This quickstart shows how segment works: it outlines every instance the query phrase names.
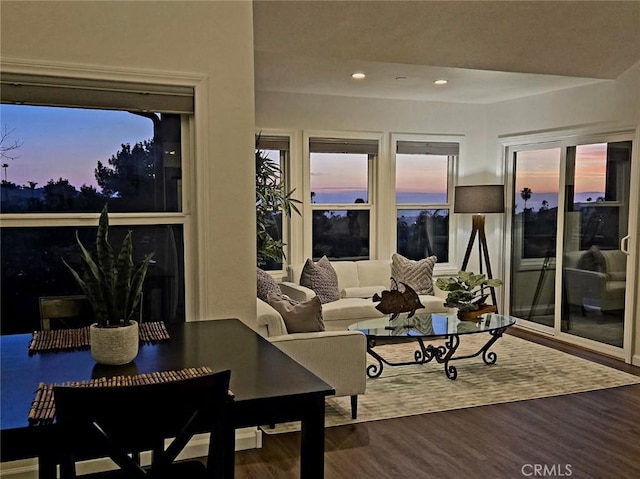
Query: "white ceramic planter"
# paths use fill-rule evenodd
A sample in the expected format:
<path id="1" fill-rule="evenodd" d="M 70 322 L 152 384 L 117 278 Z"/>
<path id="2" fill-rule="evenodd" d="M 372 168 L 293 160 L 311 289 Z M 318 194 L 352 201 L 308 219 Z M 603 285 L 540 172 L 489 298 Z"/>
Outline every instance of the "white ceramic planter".
<path id="1" fill-rule="evenodd" d="M 91 353 L 93 358 L 97 363 L 107 365 L 120 365 L 129 363 L 137 356 L 139 345 L 139 327 L 137 321 L 132 321 L 129 326 L 110 328 L 99 328 L 96 324 L 92 324 L 90 328 L 90 339 Z"/>

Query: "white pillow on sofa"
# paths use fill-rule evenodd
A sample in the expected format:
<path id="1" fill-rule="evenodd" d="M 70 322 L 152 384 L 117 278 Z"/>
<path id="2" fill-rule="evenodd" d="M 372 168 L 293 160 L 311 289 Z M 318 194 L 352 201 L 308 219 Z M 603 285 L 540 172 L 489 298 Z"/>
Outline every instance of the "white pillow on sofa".
<path id="1" fill-rule="evenodd" d="M 407 284 L 419 294 L 434 295 L 434 291 L 432 278 L 434 267 L 437 261 L 437 256 L 431 256 L 417 261 L 409 259 L 395 252 L 392 256 L 391 275 L 398 284 L 403 283 Z"/>

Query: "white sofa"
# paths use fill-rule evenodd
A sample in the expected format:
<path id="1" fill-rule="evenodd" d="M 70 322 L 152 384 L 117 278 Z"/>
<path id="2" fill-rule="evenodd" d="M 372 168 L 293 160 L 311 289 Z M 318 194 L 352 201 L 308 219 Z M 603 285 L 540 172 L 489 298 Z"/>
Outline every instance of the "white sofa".
<path id="1" fill-rule="evenodd" d="M 336 261 L 331 263 L 337 275 L 341 297 L 338 301 L 322 304 L 322 311 L 326 329 L 320 332 L 298 333 L 288 333 L 285 323 L 280 314 L 266 302 L 256 298 L 258 332 L 279 348 L 333 387 L 337 396 L 351 396 L 352 418 L 357 417 L 357 396 L 366 392 L 366 336 L 358 331 L 348 331 L 347 326 L 358 321 L 386 316 L 375 309 L 372 295 L 391 288 L 391 260 Z M 295 300 L 303 302 L 315 296 L 313 290 L 300 285 L 298 281 L 304 264 L 289 267 L 287 280 L 278 284 L 282 292 Z M 425 307 L 421 312 L 451 312 L 443 305 L 446 294 L 434 287 L 438 296 L 420 295 L 421 302 Z"/>
<path id="2" fill-rule="evenodd" d="M 366 338 L 364 334 L 354 331 L 327 331 L 303 333 L 288 333 L 284 321 L 278 312 L 268 304 L 256 297 L 257 306 L 258 332 L 284 352 L 304 366 L 335 389 L 335 396 L 351 396 L 351 413 L 353 418 L 357 418 L 357 396 L 366 392 Z"/>
<path id="3" fill-rule="evenodd" d="M 327 330 L 345 330 L 350 324 L 367 319 L 379 318 L 385 316 L 374 307 L 378 304 L 372 300 L 373 295 L 382 291 L 391 289 L 391 260 L 362 260 L 358 261 L 336 261 L 330 262 L 337 274 L 340 299 L 322 305 L 323 318 Z M 300 285 L 299 281 L 304 264 L 291 265 L 288 270 L 288 280 L 280 283 L 281 292 L 298 301 L 305 301 L 316 295 L 312 290 Z M 434 283 L 434 295 L 419 295 L 420 301 L 425 308 L 417 312 L 452 312 L 456 310 L 444 307 L 446 293 L 436 288 Z"/>
<path id="4" fill-rule="evenodd" d="M 579 306 L 584 314 L 586 309 L 596 309 L 601 311 L 624 310 L 626 283 L 626 266 L 627 256 L 620 250 L 602 250 L 594 254 L 589 250 L 581 250 L 564 253 L 564 272 L 566 301 L 570 304 Z"/>

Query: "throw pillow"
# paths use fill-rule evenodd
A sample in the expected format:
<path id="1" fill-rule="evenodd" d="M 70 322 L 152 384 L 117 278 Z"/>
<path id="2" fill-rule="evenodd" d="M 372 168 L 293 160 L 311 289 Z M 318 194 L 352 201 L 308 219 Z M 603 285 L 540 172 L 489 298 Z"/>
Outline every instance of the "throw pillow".
<path id="1" fill-rule="evenodd" d="M 579 269 L 604 273 L 606 272 L 606 261 L 603 254 L 597 246 L 594 245 L 581 256 L 577 264 L 576 268 Z"/>
<path id="2" fill-rule="evenodd" d="M 262 300 L 266 302 L 268 301 L 268 293 L 282 294 L 280 288 L 276 280 L 269 274 L 263 270 L 257 267 L 257 297 Z"/>
<path id="3" fill-rule="evenodd" d="M 316 296 L 304 302 L 298 302 L 291 299 L 284 295 L 270 293 L 268 296 L 268 302 L 282 317 L 288 332 L 289 333 L 298 333 L 324 331 L 325 327 L 322 315 L 322 309 L 320 299 Z"/>
<path id="4" fill-rule="evenodd" d="M 336 301 L 340 298 L 337 275 L 329 260 L 325 255 L 315 264 L 311 258 L 306 261 L 301 274 L 300 281 L 300 285 L 304 286 L 313 290 L 320 299 L 321 304 Z"/>
<path id="5" fill-rule="evenodd" d="M 432 256 L 418 261 L 410 260 L 399 254 L 395 253 L 392 256 L 391 275 L 398 284 L 402 282 L 408 284 L 417 294 L 434 295 L 433 281 L 432 279 L 434 267 L 437 261 L 437 256 Z"/>

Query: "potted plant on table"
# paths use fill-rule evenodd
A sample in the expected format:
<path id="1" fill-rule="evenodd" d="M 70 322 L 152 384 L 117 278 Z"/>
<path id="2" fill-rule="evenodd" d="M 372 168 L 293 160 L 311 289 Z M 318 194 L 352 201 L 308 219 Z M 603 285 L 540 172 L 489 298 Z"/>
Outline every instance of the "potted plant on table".
<path id="1" fill-rule="evenodd" d="M 471 272 L 459 271 L 457 275 L 447 278 L 438 278 L 435 285 L 442 290 L 448 292 L 444 305 L 447 307 L 454 307 L 458 309 L 458 318 L 465 320 L 469 319 L 473 320 L 484 313 L 497 311 L 496 306 L 484 303 L 488 295 L 485 291 L 486 288 L 494 288 L 503 284 L 502 280 L 498 279 L 489 279 L 483 274 L 475 274 Z"/>
<path id="2" fill-rule="evenodd" d="M 137 356 L 139 343 L 138 324 L 134 319 L 134 314 L 139 308 L 142 295 L 142 288 L 153 252 L 146 256 L 138 267 L 134 267 L 132 251 L 132 231 L 127 232 L 117 256 L 108 240 L 109 220 L 106 204 L 100 214 L 95 246 L 95 259 L 82 243 L 76 231 L 76 238 L 80 248 L 82 263 L 79 272 L 63 260 L 92 306 L 95 316 L 96 322 L 90 326 L 90 340 L 92 357 L 100 364 L 119 365 L 131 362 Z"/>

